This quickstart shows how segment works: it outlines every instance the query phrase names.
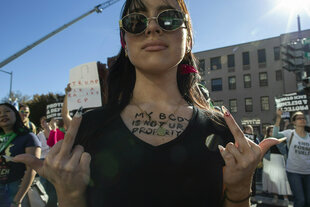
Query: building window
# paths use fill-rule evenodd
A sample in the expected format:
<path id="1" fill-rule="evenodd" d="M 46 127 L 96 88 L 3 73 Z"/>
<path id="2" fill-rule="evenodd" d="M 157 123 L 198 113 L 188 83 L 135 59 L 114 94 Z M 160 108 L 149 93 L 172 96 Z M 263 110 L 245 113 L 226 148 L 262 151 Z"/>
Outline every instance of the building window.
<path id="1" fill-rule="evenodd" d="M 263 68 L 266 67 L 266 50 L 264 49 L 260 49 L 256 52 L 258 52 L 258 60 L 259 68 Z"/>
<path id="2" fill-rule="evenodd" d="M 244 77 L 244 88 L 251 88 L 251 75 L 249 74 L 245 74 Z"/>
<path id="3" fill-rule="evenodd" d="M 259 83 L 261 87 L 264 86 L 268 86 L 268 81 L 267 72 L 263 72 L 259 73 Z"/>
<path id="4" fill-rule="evenodd" d="M 199 70 L 198 68 L 200 75 L 204 75 L 205 71 L 205 59 L 200 59 L 199 62 Z"/>
<path id="5" fill-rule="evenodd" d="M 265 49 L 259 49 L 258 52 L 258 63 L 266 63 L 266 53 Z"/>
<path id="6" fill-rule="evenodd" d="M 229 55 L 227 56 L 228 60 L 228 68 L 232 68 L 235 67 L 235 58 L 234 54 Z"/>
<path id="7" fill-rule="evenodd" d="M 236 77 L 234 76 L 230 76 L 232 77 L 228 77 L 228 81 L 229 89 L 231 90 L 236 89 Z"/>
<path id="8" fill-rule="evenodd" d="M 270 109 L 269 104 L 269 97 L 268 96 L 265 96 L 261 97 L 261 110 L 264 111 L 269 111 L 269 107 Z"/>
<path id="9" fill-rule="evenodd" d="M 274 60 L 280 60 L 280 47 L 274 47 Z"/>
<path id="10" fill-rule="evenodd" d="M 221 57 L 214 57 L 210 59 L 211 70 L 215 70 L 223 68 L 222 67 L 221 61 Z"/>
<path id="11" fill-rule="evenodd" d="M 276 81 L 281 81 L 283 79 L 283 75 L 282 70 L 277 70 L 276 73 Z"/>
<path id="12" fill-rule="evenodd" d="M 230 112 L 236 113 L 237 111 L 237 100 L 235 99 L 231 99 L 230 98 L 229 103 Z"/>
<path id="13" fill-rule="evenodd" d="M 243 65 L 250 65 L 250 59 L 249 52 L 244 52 L 242 53 L 243 61 Z"/>
<path id="14" fill-rule="evenodd" d="M 212 79 L 211 81 L 211 85 L 212 91 L 221 91 L 222 89 L 222 79 L 220 78 L 216 78 L 218 79 Z"/>
<path id="15" fill-rule="evenodd" d="M 245 111 L 248 112 L 252 112 L 253 110 L 253 105 L 252 98 L 245 98 Z"/>
<path id="16" fill-rule="evenodd" d="M 213 100 L 213 105 L 216 106 L 220 107 L 223 106 L 223 101 L 221 100 L 215 100 L 214 102 Z"/>

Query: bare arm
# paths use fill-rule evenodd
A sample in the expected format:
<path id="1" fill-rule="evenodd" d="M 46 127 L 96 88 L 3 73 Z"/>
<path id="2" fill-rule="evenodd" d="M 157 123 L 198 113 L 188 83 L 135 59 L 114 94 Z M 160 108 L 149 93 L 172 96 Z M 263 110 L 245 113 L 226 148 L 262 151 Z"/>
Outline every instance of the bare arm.
<path id="1" fill-rule="evenodd" d="M 69 84 L 68 84 L 66 89 L 65 90 L 66 95 L 65 96 L 62 108 L 62 116 L 64 123 L 64 124 L 66 127 L 67 130 L 69 126 L 72 120 L 72 119 L 69 113 L 67 105 L 67 96 L 69 91 L 70 93 L 71 89 Z"/>
<path id="2" fill-rule="evenodd" d="M 13 200 L 17 203 L 21 203 L 21 202 L 28 191 L 33 181 L 36 174 L 36 172 L 32 169 L 30 167 L 26 166 L 26 170 L 21 183 L 19 187 L 18 191 L 15 196 Z M 40 158 L 41 152 L 41 148 L 39 147 L 27 147 L 25 150 L 26 153 L 29 154 L 33 155 L 38 158 Z"/>

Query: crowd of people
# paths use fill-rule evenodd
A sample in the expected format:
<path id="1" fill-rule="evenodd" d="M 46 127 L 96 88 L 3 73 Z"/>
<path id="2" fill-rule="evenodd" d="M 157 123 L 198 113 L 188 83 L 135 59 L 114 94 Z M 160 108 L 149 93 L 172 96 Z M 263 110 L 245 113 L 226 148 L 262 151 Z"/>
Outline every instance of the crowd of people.
<path id="1" fill-rule="evenodd" d="M 278 119 L 272 131 L 272 139 L 270 129 L 263 140 L 258 141 L 254 135 L 252 127 L 248 126 L 241 130 L 233 117 L 225 107 L 217 108 L 213 107 L 206 91 L 199 83 L 200 79 L 194 55 L 192 54 L 193 34 L 189 13 L 183 0 L 126 0 L 122 12 L 120 23 L 120 38 L 122 47 L 113 65 L 110 69 L 106 86 L 108 90 L 107 104 L 83 114 L 80 108 L 72 119 L 68 114 L 66 97 L 63 105 L 62 120 L 41 118 L 38 130 L 29 119 L 30 109 L 25 105 L 21 106 L 19 112 L 11 105 L 6 103 L 0 104 L 0 151 L 1 155 L 0 171 L 0 207 L 30 206 L 31 198 L 27 193 L 34 183 L 42 183 L 49 198 L 46 201 L 45 206 L 75 207 L 108 206 L 141 206 L 167 207 L 195 206 L 250 207 L 250 197 L 255 193 L 255 181 L 253 177 L 257 166 L 262 160 L 266 166 L 264 172 L 264 189 L 272 194 L 288 196 L 293 193 L 297 207 L 309 207 L 309 173 L 310 162 L 309 155 L 301 153 L 309 149 L 309 135 L 304 129 L 305 124 L 302 113 L 292 117 L 296 130 L 279 132 Z M 289 148 L 288 155 L 281 155 L 273 146 L 283 143 L 285 135 Z M 210 138 L 210 143 L 217 143 L 215 149 L 206 144 L 206 138 Z M 286 175 L 284 161 L 287 156 Z M 35 178 L 36 171 L 40 179 Z M 281 182 L 277 182 L 281 174 Z M 274 169 L 277 165 L 282 167 Z"/>

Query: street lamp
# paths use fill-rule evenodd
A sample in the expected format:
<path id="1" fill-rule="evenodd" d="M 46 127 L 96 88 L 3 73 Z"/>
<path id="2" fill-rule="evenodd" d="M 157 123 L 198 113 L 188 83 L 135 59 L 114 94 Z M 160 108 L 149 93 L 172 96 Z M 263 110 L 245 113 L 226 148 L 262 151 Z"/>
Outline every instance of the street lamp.
<path id="1" fill-rule="evenodd" d="M 2 70 L 0 70 L 0 72 L 2 72 L 10 75 L 11 76 L 10 79 L 10 87 L 9 94 L 9 98 L 12 98 L 12 82 L 13 72 L 9 72 Z"/>

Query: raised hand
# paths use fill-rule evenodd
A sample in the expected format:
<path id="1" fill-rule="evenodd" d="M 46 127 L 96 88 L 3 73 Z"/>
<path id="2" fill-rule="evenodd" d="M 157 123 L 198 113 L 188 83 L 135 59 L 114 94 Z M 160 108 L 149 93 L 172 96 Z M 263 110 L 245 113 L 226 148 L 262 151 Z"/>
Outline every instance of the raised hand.
<path id="1" fill-rule="evenodd" d="M 231 142 L 227 144 L 225 148 L 223 146 L 219 146 L 220 151 L 223 158 L 225 162 L 225 166 L 223 170 L 223 181 L 226 188 L 226 193 L 229 198 L 233 200 L 238 201 L 242 200 L 250 195 L 252 178 L 255 169 L 265 153 L 266 153 L 271 146 L 275 145 L 280 143 L 283 139 L 278 140 L 274 138 L 264 140 L 258 145 L 253 142 L 245 137 L 242 131 L 237 124 L 232 116 L 224 106 L 223 108 L 224 118 L 229 128 L 235 139 L 235 143 Z"/>
<path id="2" fill-rule="evenodd" d="M 15 162 L 22 162 L 36 171 L 41 176 L 47 179 L 55 186 L 60 206 L 66 207 L 75 206 L 86 206 L 85 198 L 84 196 L 90 175 L 90 162 L 91 158 L 89 154 L 85 152 L 82 146 L 78 145 L 72 149 L 81 120 L 81 115 L 76 115 L 73 119 L 64 139 L 54 145 L 46 157 L 44 161 L 38 159 L 31 155 L 27 154 L 18 155 L 12 159 Z"/>

